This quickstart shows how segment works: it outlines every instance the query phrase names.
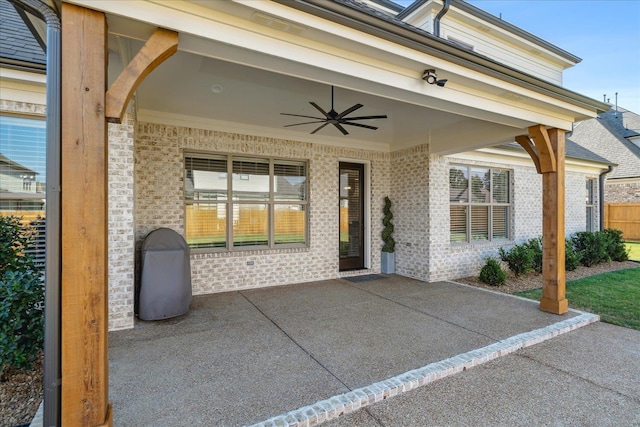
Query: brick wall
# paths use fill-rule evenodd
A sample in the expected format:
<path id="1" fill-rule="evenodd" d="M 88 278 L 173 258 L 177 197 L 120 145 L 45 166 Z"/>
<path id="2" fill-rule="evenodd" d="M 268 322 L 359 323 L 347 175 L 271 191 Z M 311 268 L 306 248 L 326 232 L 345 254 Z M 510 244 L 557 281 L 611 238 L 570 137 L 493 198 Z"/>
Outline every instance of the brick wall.
<path id="1" fill-rule="evenodd" d="M 192 252 L 191 259 L 193 293 L 202 294 L 319 280 L 380 271 L 380 258 L 383 197 L 389 195 L 393 203 L 396 245 L 396 269 L 398 274 L 428 281 L 451 279 L 477 274 L 488 256 L 496 256 L 498 248 L 506 242 L 487 242 L 451 245 L 449 238 L 448 167 L 450 163 L 474 164 L 512 169 L 513 203 L 512 227 L 514 241 L 518 242 L 541 235 L 542 213 L 542 197 L 541 178 L 533 168 L 488 162 L 477 162 L 430 154 L 428 144 L 387 153 L 165 125 L 138 123 L 135 127 L 135 148 L 132 122 L 128 120 L 123 126 L 110 126 L 110 328 L 116 329 L 133 326 L 133 265 L 144 237 L 157 227 L 168 227 L 184 234 L 183 157 L 185 151 L 195 151 L 252 155 L 307 160 L 309 164 L 309 213 L 310 239 L 308 248 L 220 252 Z M 370 181 L 370 235 L 371 269 L 363 272 L 338 272 L 338 164 L 342 159 L 367 163 Z M 567 233 L 584 229 L 585 217 L 584 186 L 585 174 L 568 172 L 567 185 L 580 191 L 569 191 L 567 197 Z"/>
<path id="2" fill-rule="evenodd" d="M 134 297 L 134 262 L 135 258 L 134 245 L 134 142 L 135 121 L 127 114 L 121 124 L 108 124 L 108 278 L 109 300 L 109 330 L 115 330 L 133 327 L 134 315 L 133 303 Z"/>
<path id="3" fill-rule="evenodd" d="M 191 256 L 193 294 L 201 294 L 326 279 L 354 273 L 340 274 L 338 270 L 338 164 L 340 160 L 362 161 L 369 165 L 371 186 L 371 252 L 372 263 L 370 272 L 379 272 L 380 264 L 382 205 L 384 196 L 389 192 L 389 155 L 370 151 L 204 130 L 144 123 L 138 123 L 135 152 L 136 221 L 135 226 L 136 246 L 138 250 L 144 237 L 156 227 L 170 227 L 183 235 L 184 229 L 183 181 L 183 151 L 196 151 L 252 155 L 305 160 L 309 161 L 310 238 L 309 247 L 305 248 L 202 253 L 194 251 Z"/>
<path id="4" fill-rule="evenodd" d="M 607 180 L 605 184 L 605 201 L 612 203 L 636 203 L 640 202 L 640 180 L 635 182 L 617 183 L 615 181 Z"/>
<path id="5" fill-rule="evenodd" d="M 392 210 L 394 217 L 396 248 L 395 260 L 396 264 L 396 273 L 405 276 L 426 280 L 428 276 L 429 259 L 428 232 L 428 198 L 429 176 L 429 148 L 426 144 L 394 152 L 391 155 L 391 199 L 393 203 Z"/>

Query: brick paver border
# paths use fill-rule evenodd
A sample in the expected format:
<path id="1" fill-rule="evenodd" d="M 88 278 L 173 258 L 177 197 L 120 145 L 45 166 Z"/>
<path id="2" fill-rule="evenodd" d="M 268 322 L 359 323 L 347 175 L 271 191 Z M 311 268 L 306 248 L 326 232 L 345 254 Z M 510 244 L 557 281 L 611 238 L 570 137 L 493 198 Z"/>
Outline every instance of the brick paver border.
<path id="1" fill-rule="evenodd" d="M 545 327 L 513 336 L 484 347 L 451 357 L 355 390 L 325 399 L 256 424 L 251 427 L 307 427 L 314 426 L 360 409 L 386 399 L 476 366 L 563 334 L 598 321 L 600 319 L 598 315 L 571 310 L 579 315 Z"/>

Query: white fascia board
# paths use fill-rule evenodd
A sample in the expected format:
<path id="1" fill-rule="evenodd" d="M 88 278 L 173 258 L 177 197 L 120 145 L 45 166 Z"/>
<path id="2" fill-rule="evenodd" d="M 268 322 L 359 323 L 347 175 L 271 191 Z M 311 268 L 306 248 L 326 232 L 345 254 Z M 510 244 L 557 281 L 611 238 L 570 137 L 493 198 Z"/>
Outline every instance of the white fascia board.
<path id="1" fill-rule="evenodd" d="M 4 80 L 8 80 L 24 82 L 28 82 L 38 84 L 40 84 L 43 88 L 46 84 L 46 75 L 43 73 L 37 73 L 14 69 L 10 68 L 0 67 L 0 79 Z"/>
<path id="2" fill-rule="evenodd" d="M 606 184 L 612 185 L 621 184 L 640 184 L 640 177 L 634 177 L 630 178 L 607 178 L 606 180 Z"/>
<path id="3" fill-rule="evenodd" d="M 445 156 L 453 160 L 457 159 L 459 160 L 520 166 L 535 168 L 534 163 L 526 152 L 510 151 L 497 148 L 485 148 L 472 151 Z M 609 166 L 598 163 L 595 163 L 584 160 L 565 158 L 565 167 L 567 172 L 583 173 L 589 175 L 598 175 L 602 172 L 607 170 Z"/>
<path id="4" fill-rule="evenodd" d="M 3 100 L 46 105 L 46 76 L 42 74 L 26 72 L 24 71 L 5 68 L 0 68 L 0 96 Z"/>
<path id="5" fill-rule="evenodd" d="M 390 146 L 387 144 L 357 139 L 319 135 L 312 135 L 304 132 L 290 131 L 282 129 L 256 126 L 240 123 L 203 118 L 186 115 L 154 111 L 140 108 L 137 113 L 138 122 L 150 123 L 189 128 L 200 129 L 277 139 L 310 143 L 380 152 L 390 152 Z"/>
<path id="6" fill-rule="evenodd" d="M 407 94 L 414 94 L 413 103 L 454 113 L 489 121 L 500 115 L 502 125 L 517 126 L 539 124 L 569 130 L 575 118 L 594 117 L 595 112 L 501 80 L 464 67 L 318 17 L 272 2 L 251 0 L 236 2 L 251 8 L 342 39 L 351 49 L 330 45 L 273 29 L 244 19 L 188 2 L 155 2 L 136 0 L 124 2 L 104 0 L 75 0 L 75 4 L 174 30 L 180 33 L 179 49 L 207 56 L 197 48 L 196 38 L 214 41 L 312 67 L 331 73 L 346 74 L 365 83 L 375 83 L 386 86 L 395 93 L 391 98 L 407 101 Z M 471 85 L 456 85 L 456 79 L 465 80 L 479 87 L 492 87 L 496 90 L 514 93 L 523 101 L 506 104 L 504 99 L 485 93 L 473 93 Z M 426 84 L 420 78 L 424 67 L 437 68 L 440 78 L 450 78 L 445 89 Z M 378 55 L 365 55 L 357 52 L 360 45 L 375 49 Z M 291 74 L 285 61 L 269 71 Z M 548 106 L 547 111 L 532 111 L 529 100 Z M 385 96 L 374 91 L 370 94 Z"/>

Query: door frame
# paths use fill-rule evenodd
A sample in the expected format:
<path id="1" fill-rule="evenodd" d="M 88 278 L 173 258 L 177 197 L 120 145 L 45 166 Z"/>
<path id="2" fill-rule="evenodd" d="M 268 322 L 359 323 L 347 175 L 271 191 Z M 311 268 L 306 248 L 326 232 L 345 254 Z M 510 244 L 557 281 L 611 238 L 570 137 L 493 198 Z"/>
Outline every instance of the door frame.
<path id="1" fill-rule="evenodd" d="M 365 226 L 364 229 L 364 237 L 363 242 L 364 258 L 363 269 L 371 269 L 372 262 L 371 257 L 371 233 L 372 229 L 371 224 L 371 162 L 367 160 L 346 158 L 339 157 L 337 166 L 338 174 L 337 184 L 339 187 L 339 177 L 340 163 L 351 163 L 364 165 L 364 192 L 363 205 Z M 339 204 L 337 204 L 338 214 L 338 223 L 339 221 Z M 341 273 L 344 273 L 339 270 L 339 265 L 337 270 Z"/>

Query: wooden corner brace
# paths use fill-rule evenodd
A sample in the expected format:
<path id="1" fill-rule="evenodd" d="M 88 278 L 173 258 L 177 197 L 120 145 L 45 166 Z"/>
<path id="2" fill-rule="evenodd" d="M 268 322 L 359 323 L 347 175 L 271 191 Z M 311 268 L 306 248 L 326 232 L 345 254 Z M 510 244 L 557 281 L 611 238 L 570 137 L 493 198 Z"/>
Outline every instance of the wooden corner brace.
<path id="1" fill-rule="evenodd" d="M 131 97 L 143 79 L 162 63 L 176 52 L 178 47 L 178 33 L 170 30 L 159 28 L 153 34 L 133 59 L 126 67 L 107 91 L 105 100 L 106 108 L 105 116 L 107 121 L 113 123 L 121 123 L 127 105 Z"/>
<path id="2" fill-rule="evenodd" d="M 556 159 L 551 146 L 549 135 L 546 128 L 541 125 L 537 125 L 528 128 L 529 135 L 522 135 L 516 136 L 515 140 L 525 149 L 532 159 L 536 167 L 537 172 L 540 174 L 557 171 Z"/>

